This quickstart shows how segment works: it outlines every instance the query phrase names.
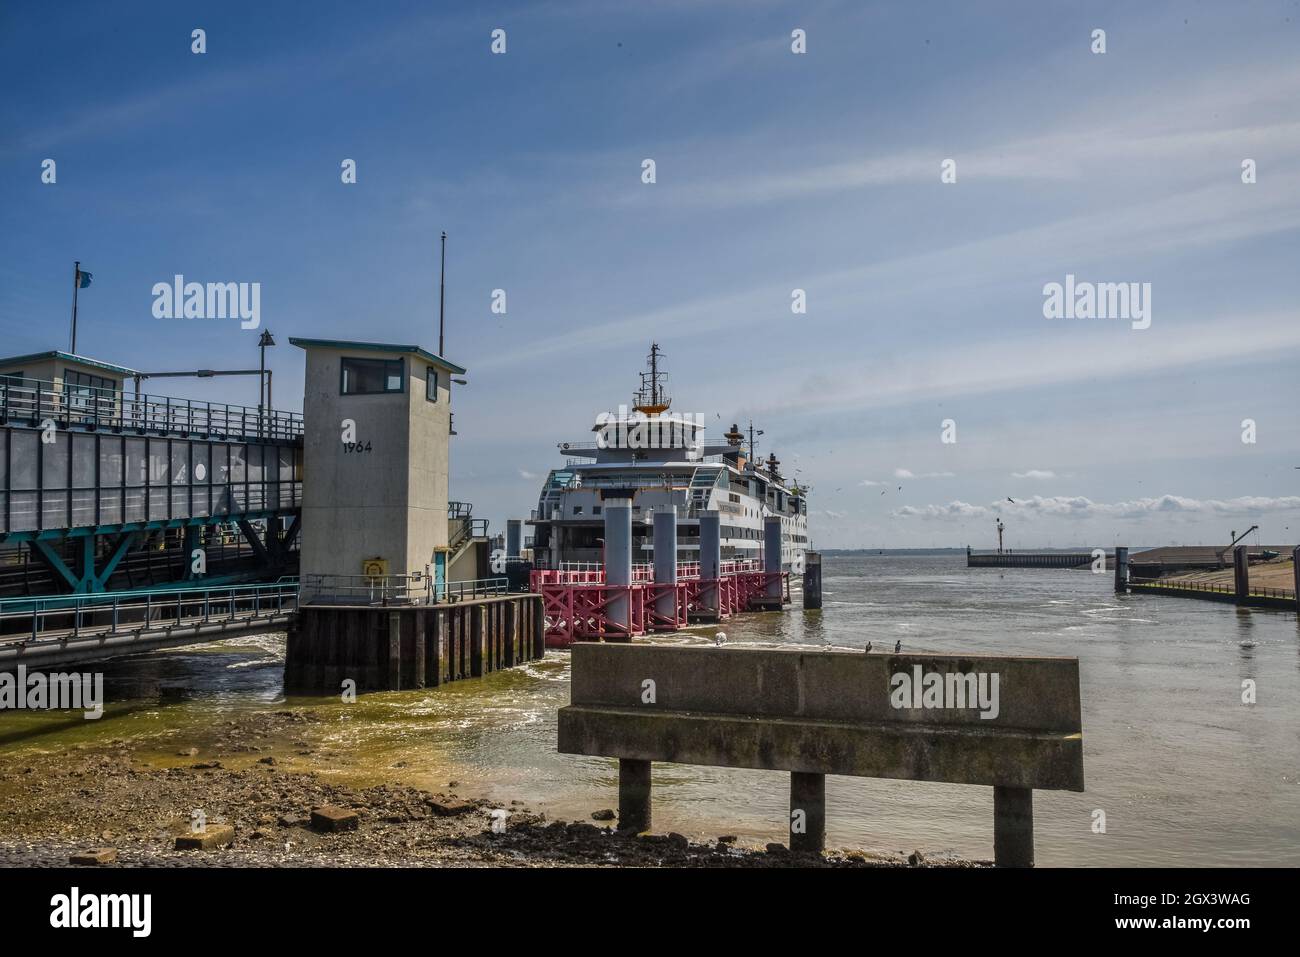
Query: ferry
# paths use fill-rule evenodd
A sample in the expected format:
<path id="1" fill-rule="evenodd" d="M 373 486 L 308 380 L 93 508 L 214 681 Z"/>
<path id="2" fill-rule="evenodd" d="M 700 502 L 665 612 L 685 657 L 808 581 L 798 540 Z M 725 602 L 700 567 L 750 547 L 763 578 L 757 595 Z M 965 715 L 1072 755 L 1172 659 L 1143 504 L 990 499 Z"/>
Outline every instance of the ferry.
<path id="1" fill-rule="evenodd" d="M 784 476 L 775 453 L 762 460 L 757 457 L 752 422 L 746 436 L 735 423 L 722 437 L 724 444 L 707 444 L 703 414 L 673 413 L 661 348 L 653 343 L 630 407 L 598 415 L 592 428 L 594 440 L 558 444 L 566 464 L 549 472 L 530 518 L 533 567 L 558 569 L 568 563 L 602 563 L 604 501 L 632 500 L 634 562 L 653 561 L 653 513 L 669 504 L 677 508 L 679 563 L 699 560 L 699 515 L 709 509 L 720 513 L 722 560 L 757 560 L 762 557 L 764 520 L 771 515 L 782 518 L 782 569 L 801 572 L 808 541 L 806 490 Z"/>

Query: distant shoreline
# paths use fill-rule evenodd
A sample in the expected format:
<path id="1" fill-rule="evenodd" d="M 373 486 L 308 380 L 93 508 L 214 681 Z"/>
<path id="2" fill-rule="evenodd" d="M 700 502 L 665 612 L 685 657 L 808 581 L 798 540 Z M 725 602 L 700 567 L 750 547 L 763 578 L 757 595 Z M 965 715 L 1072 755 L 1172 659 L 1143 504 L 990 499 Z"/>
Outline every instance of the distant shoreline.
<path id="1" fill-rule="evenodd" d="M 966 546 L 941 548 L 854 548 L 850 549 L 830 548 L 815 550 L 824 556 L 863 556 L 882 555 L 886 556 L 965 555 Z M 1096 546 L 1079 545 L 1062 547 L 1039 547 L 1019 548 L 1012 551 L 1022 553 L 1063 553 L 1089 551 Z M 1148 546 L 1130 546 L 1130 554 L 1138 551 L 1145 550 Z M 988 553 L 996 550 L 976 548 L 975 552 Z"/>

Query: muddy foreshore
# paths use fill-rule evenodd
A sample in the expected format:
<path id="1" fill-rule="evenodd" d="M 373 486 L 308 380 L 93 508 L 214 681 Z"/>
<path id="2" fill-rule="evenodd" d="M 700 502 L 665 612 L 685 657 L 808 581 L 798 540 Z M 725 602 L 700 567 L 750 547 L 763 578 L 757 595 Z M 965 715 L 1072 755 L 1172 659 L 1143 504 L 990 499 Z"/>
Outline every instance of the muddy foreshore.
<path id="1" fill-rule="evenodd" d="M 57 750 L 0 751 L 0 867 L 66 867 L 71 855 L 94 848 L 115 848 L 118 867 L 254 866 L 285 867 L 420 866 L 455 867 L 494 866 L 529 867 L 602 866 L 643 867 L 903 867 L 929 863 L 918 855 L 875 855 L 860 851 L 830 852 L 820 856 L 789 853 L 781 844 L 761 849 L 736 847 L 734 838 L 722 834 L 712 843 L 693 843 L 680 834 L 623 835 L 617 831 L 609 809 L 592 809 L 599 823 L 549 820 L 517 800 L 504 804 L 458 793 L 455 781 L 439 794 L 398 783 L 356 788 L 328 781 L 306 766 L 312 753 L 302 741 L 298 748 L 247 744 L 249 740 L 277 737 L 307 716 L 292 710 L 246 716 L 202 750 L 193 747 L 176 752 L 169 762 L 142 758 L 140 742 L 118 740 Z M 209 823 L 234 826 L 233 844 L 214 850 L 176 850 L 176 836 L 188 833 L 193 812 L 200 811 Z M 358 812 L 356 830 L 324 833 L 311 827 L 311 810 L 327 805 Z M 492 827 L 502 810 L 507 812 L 499 834 Z M 945 866 L 975 866 L 979 864 L 943 860 Z"/>

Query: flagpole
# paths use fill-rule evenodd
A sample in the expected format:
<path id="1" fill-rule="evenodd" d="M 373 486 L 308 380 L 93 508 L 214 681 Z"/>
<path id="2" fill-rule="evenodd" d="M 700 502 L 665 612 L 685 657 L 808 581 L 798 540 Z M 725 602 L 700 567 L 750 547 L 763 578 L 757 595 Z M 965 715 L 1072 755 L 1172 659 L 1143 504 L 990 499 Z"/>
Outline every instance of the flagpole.
<path id="1" fill-rule="evenodd" d="M 72 314 L 71 353 L 76 355 L 77 306 L 78 290 L 80 285 L 79 278 L 79 260 L 74 263 L 74 300 Z"/>
<path id="2" fill-rule="evenodd" d="M 442 248 L 441 255 L 440 294 L 439 339 L 438 354 L 441 358 L 444 354 L 444 312 L 445 290 L 445 253 L 446 233 L 442 230 L 441 237 L 441 244 Z"/>

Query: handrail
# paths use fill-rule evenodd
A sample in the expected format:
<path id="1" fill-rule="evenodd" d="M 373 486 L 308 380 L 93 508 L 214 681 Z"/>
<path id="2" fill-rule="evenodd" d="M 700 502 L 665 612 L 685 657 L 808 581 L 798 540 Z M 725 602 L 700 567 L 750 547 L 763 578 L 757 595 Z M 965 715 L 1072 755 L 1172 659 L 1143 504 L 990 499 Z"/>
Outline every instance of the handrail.
<path id="1" fill-rule="evenodd" d="M 428 575 L 413 573 L 409 575 L 376 576 L 316 574 L 304 576 L 300 591 L 301 600 L 306 603 L 316 602 L 329 604 L 432 605 L 475 597 L 508 593 L 509 580 L 505 576 L 482 579 L 441 582 Z"/>
<path id="2" fill-rule="evenodd" d="M 464 542 L 473 538 L 487 537 L 488 519 L 474 519 L 466 517 L 459 520 L 463 523 L 449 541 L 449 549 L 453 552 L 457 551 Z"/>
<path id="3" fill-rule="evenodd" d="M 155 621 L 172 623 L 169 627 L 180 627 L 186 618 L 193 619 L 195 624 L 207 624 L 215 620 L 225 622 L 247 619 L 251 620 L 284 615 L 286 602 L 296 609 L 299 597 L 297 584 L 292 581 L 268 585 L 258 584 L 181 589 L 66 596 L 39 596 L 35 598 L 0 600 L 0 604 L 27 604 L 24 609 L 5 612 L 0 608 L 0 618 L 21 616 L 31 618 L 30 641 L 39 642 L 49 616 L 72 616 L 71 635 L 76 638 L 88 627 L 96 633 L 118 635 L 123 612 L 143 611 L 143 617 L 126 623 L 138 625 L 137 631 L 144 631 Z M 109 622 L 94 623 L 94 617 L 111 614 Z M 185 614 L 186 609 L 202 608 L 202 613 Z M 93 619 L 88 625 L 82 622 L 86 614 Z M 70 602 L 63 607 L 57 607 L 57 602 Z M 50 636 L 46 641 L 61 640 Z"/>
<path id="4" fill-rule="evenodd" d="M 252 583 L 206 587 L 200 584 L 189 587 L 155 588 L 115 592 L 0 598 L 0 619 L 13 615 L 26 615 L 38 611 L 58 612 L 60 603 L 74 610 L 80 607 L 110 607 L 125 600 L 142 599 L 149 601 L 158 596 L 183 597 L 194 595 L 199 597 L 239 592 L 250 593 L 268 593 L 297 592 L 299 585 L 297 577 L 283 576 L 274 583 Z M 18 611 L 8 611 L 10 607 L 22 609 Z"/>
<path id="5" fill-rule="evenodd" d="M 143 394 L 133 395 L 114 389 L 83 389 L 56 386 L 54 382 L 0 374 L 0 421 L 19 419 L 40 421 L 48 418 L 65 427 L 76 425 L 129 430 L 248 438 L 295 439 L 303 435 L 303 415 L 298 413 L 213 402 Z"/>

